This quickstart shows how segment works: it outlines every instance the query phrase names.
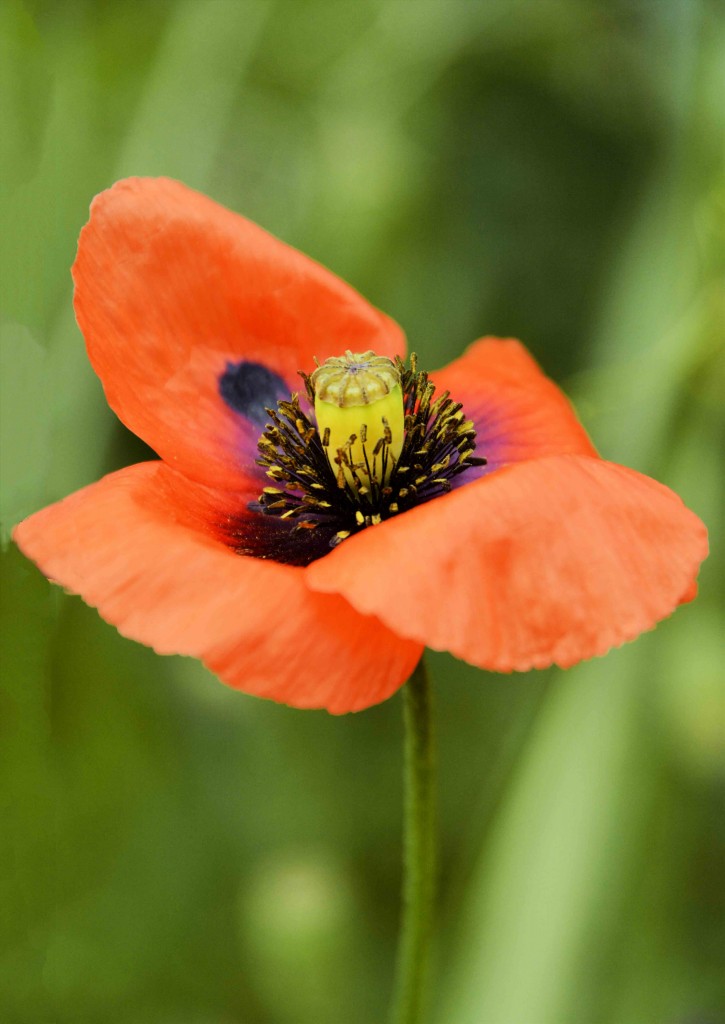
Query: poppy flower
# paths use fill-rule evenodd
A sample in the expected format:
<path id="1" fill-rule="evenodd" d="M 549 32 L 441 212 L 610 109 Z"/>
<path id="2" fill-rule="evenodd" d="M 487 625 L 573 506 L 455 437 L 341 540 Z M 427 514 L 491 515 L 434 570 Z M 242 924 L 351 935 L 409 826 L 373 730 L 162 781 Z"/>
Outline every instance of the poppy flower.
<path id="1" fill-rule="evenodd" d="M 707 552 L 706 529 L 671 490 L 636 472 L 600 459 L 566 398 L 517 341 L 483 338 L 443 370 L 428 375 L 404 363 L 405 341 L 400 328 L 327 270 L 255 225 L 172 180 L 128 179 L 95 198 L 73 269 L 76 317 L 110 405 L 125 425 L 155 449 L 161 459 L 124 468 L 28 518 L 15 529 L 16 542 L 50 579 L 79 595 L 122 633 L 163 653 L 197 657 L 231 687 L 300 707 L 324 707 L 335 713 L 361 709 L 387 698 L 408 679 L 425 646 L 447 651 L 481 668 L 503 672 L 577 663 L 633 638 L 695 596 L 697 569 Z M 377 416 L 380 437 L 368 439 L 368 453 L 387 469 L 362 468 L 351 441 L 331 442 L 316 417 L 315 364 L 333 357 L 353 376 L 377 360 L 403 408 L 395 431 L 388 416 Z"/>

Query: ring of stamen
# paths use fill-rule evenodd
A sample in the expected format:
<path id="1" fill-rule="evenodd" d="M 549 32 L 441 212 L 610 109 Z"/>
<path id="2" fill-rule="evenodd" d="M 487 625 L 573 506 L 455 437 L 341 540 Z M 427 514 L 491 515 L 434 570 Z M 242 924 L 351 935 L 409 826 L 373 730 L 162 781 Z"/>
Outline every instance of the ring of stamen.
<path id="1" fill-rule="evenodd" d="M 418 369 L 416 356 L 412 354 L 408 368 L 398 357 L 394 363 L 401 382 L 404 410 L 404 441 L 397 461 L 391 455 L 392 435 L 384 420 L 384 431 L 372 447 L 367 441 L 366 423 L 329 459 L 329 429 L 321 436 L 302 406 L 297 393 L 267 411 L 270 418 L 258 443 L 259 455 L 257 463 L 264 468 L 270 481 L 250 510 L 294 522 L 294 531 L 309 531 L 324 526 L 333 531 L 330 546 L 335 546 L 357 531 L 372 526 L 450 491 L 453 478 L 473 467 L 485 465 L 487 459 L 475 455 L 476 437 L 473 422 L 467 419 L 460 403 L 455 402 L 447 391 L 434 398 L 435 389 L 426 372 Z M 315 393 L 311 377 L 301 372 L 310 406 L 314 405 Z M 363 457 L 352 458 L 353 444 Z"/>

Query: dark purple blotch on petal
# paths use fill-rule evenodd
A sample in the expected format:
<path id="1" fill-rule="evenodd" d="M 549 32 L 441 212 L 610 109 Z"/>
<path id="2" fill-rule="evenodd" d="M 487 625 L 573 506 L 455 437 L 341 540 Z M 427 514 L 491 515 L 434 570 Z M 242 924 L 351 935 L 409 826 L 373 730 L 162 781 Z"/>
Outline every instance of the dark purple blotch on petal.
<path id="1" fill-rule="evenodd" d="M 336 529 L 334 524 L 318 523 L 312 528 L 306 528 L 291 520 L 283 520 L 263 513 L 262 507 L 253 501 L 245 511 L 226 516 L 214 525 L 217 535 L 230 548 L 238 554 L 275 561 L 293 566 L 305 566 L 329 553 Z"/>
<path id="2" fill-rule="evenodd" d="M 236 363 L 228 362 L 225 370 L 219 378 L 219 393 L 228 406 L 245 417 L 262 431 L 269 418 L 266 411 L 269 408 L 276 408 L 278 401 L 289 396 L 289 388 L 283 378 L 263 364 L 247 361 L 241 361 Z"/>

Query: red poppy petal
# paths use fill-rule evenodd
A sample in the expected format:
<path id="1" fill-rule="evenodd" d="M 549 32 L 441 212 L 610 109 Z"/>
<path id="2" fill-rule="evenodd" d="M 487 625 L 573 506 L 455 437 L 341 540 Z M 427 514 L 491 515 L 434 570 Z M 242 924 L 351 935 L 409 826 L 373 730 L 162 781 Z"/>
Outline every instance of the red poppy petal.
<path id="1" fill-rule="evenodd" d="M 507 464 L 553 455 L 574 454 L 596 456 L 596 452 L 567 398 L 543 372 L 521 343 L 514 339 L 484 338 L 472 344 L 462 356 L 443 369 L 430 375 L 439 392 L 448 389 L 455 400 L 462 403 L 466 416 L 474 422 L 477 435 L 476 454 L 485 456 L 489 463 L 481 470 L 470 470 L 458 479 L 458 487 Z"/>
<path id="2" fill-rule="evenodd" d="M 211 534 L 191 525 L 198 509 L 189 510 L 173 497 L 178 489 L 173 472 L 161 462 L 136 465 L 111 475 L 30 517 L 17 527 L 13 536 L 24 553 L 38 564 L 47 576 L 79 595 L 125 635 L 149 645 L 162 654 L 178 653 L 200 658 L 228 684 L 248 692 L 301 707 L 324 707 L 336 714 L 364 708 L 387 698 L 408 678 L 422 650 L 421 645 L 395 636 L 375 618 L 360 616 L 341 596 L 316 594 L 305 587 L 303 570 L 267 561 L 235 555 Z"/>
<path id="3" fill-rule="evenodd" d="M 259 364 L 260 373 L 270 375 L 258 412 L 275 392 L 279 374 L 292 390 L 301 388 L 297 371 L 313 369 L 313 356 L 324 359 L 349 347 L 392 355 L 405 352 L 401 329 L 330 272 L 250 222 L 176 182 L 164 179 L 128 179 L 99 195 L 92 204 L 90 220 L 82 231 L 74 269 L 76 314 L 87 343 L 89 357 L 104 386 L 109 404 L 129 428 L 148 442 L 165 460 L 201 482 L 233 488 L 244 483 L 240 462 L 253 462 L 260 427 L 230 407 L 220 396 L 220 380 L 230 364 Z"/>
<path id="4" fill-rule="evenodd" d="M 360 613 L 377 615 L 393 630 L 436 649 L 445 649 L 478 666 L 497 671 L 525 670 L 556 663 L 565 668 L 631 639 L 672 612 L 681 601 L 690 599 L 698 566 L 707 553 L 706 529 L 673 492 L 637 472 L 596 459 L 564 455 L 509 467 L 353 537 L 305 570 L 311 586 L 321 591 L 342 593 Z"/>

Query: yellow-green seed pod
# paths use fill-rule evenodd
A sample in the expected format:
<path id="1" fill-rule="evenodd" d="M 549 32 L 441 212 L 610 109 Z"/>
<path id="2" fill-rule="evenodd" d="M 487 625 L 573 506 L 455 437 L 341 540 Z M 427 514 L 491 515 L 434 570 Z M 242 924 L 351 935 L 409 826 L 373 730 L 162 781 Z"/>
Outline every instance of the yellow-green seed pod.
<path id="1" fill-rule="evenodd" d="M 315 411 L 319 433 L 332 468 L 341 487 L 347 483 L 356 490 L 371 488 L 371 480 L 380 485 L 387 481 L 402 449 L 404 437 L 404 410 L 400 375 L 393 361 L 370 351 L 356 354 L 348 350 L 343 356 L 330 358 L 313 372 L 311 379 L 315 394 Z"/>

